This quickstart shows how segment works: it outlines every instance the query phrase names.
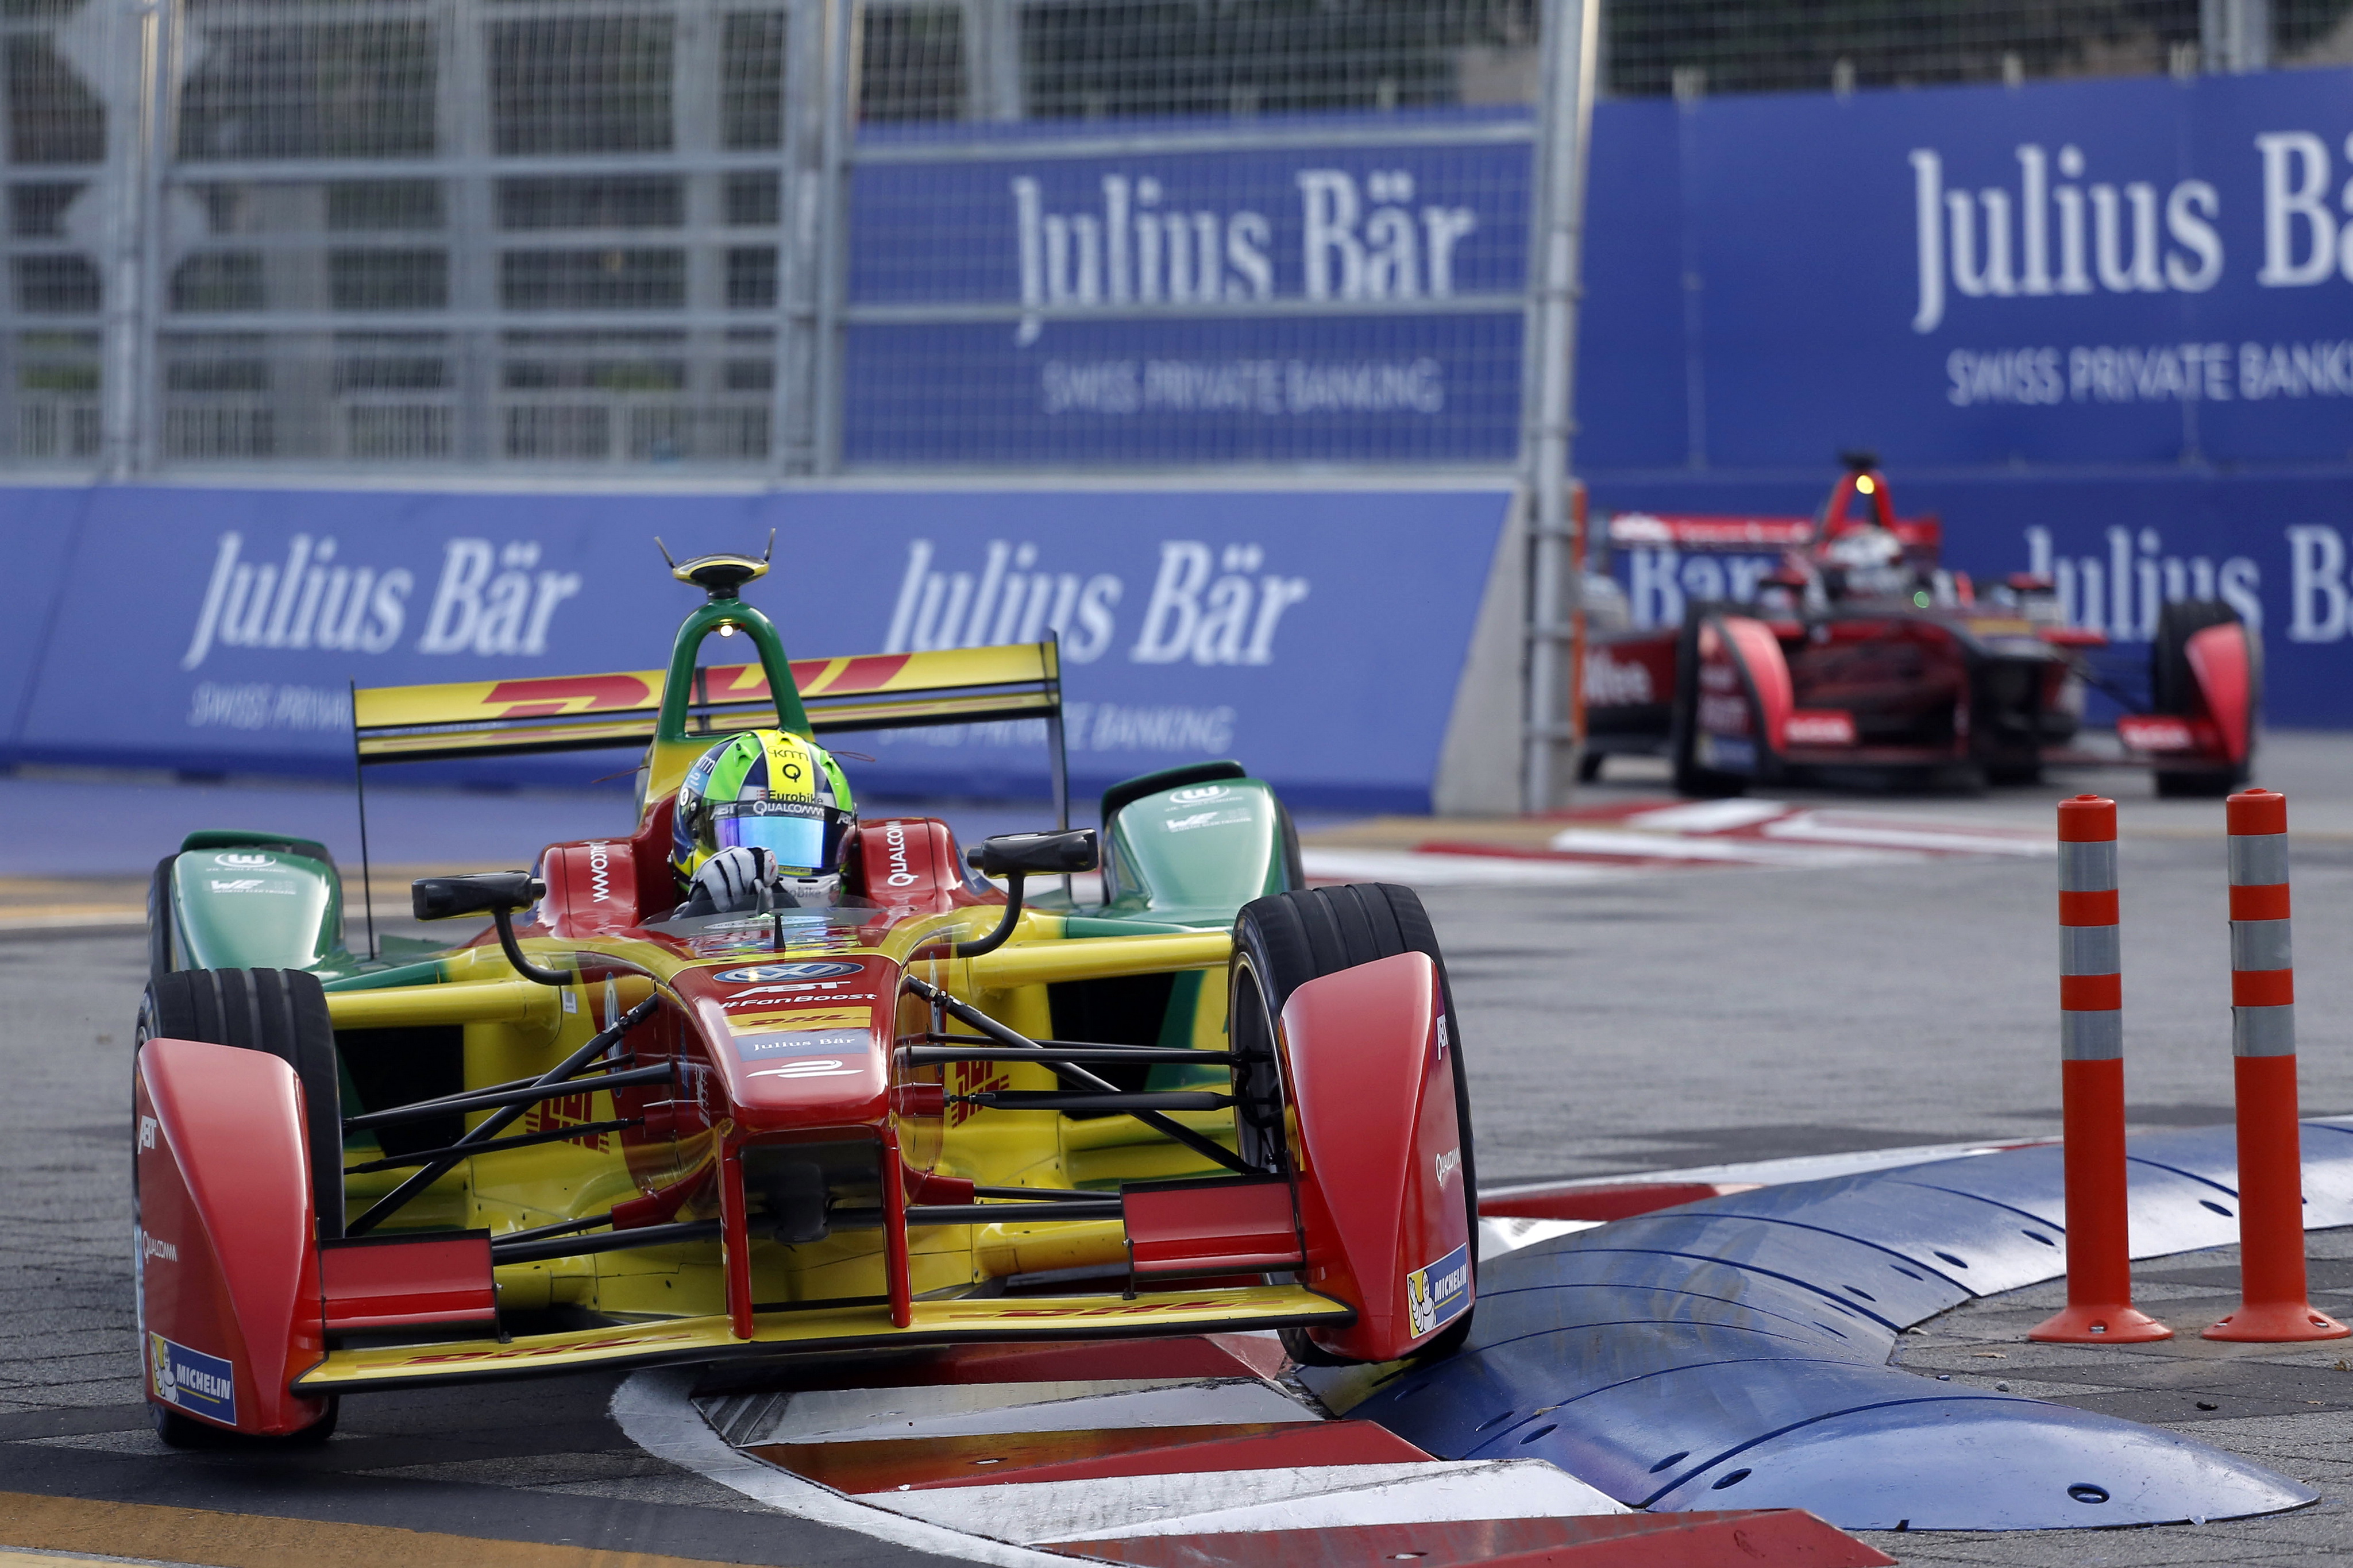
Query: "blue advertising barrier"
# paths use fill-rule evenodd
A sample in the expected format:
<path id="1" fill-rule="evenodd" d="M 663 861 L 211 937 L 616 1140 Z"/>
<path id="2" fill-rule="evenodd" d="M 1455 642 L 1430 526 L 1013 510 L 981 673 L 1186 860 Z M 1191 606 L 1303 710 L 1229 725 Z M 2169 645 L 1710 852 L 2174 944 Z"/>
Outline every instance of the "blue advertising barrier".
<path id="1" fill-rule="evenodd" d="M 471 494 L 100 487 L 0 495 L 0 544 L 17 563 L 0 654 L 0 711 L 15 716 L 6 744 L 14 759 L 198 770 L 344 773 L 352 763 L 348 688 L 644 668 L 660 665 L 694 591 L 671 581 L 652 543 L 659 531 L 674 553 L 757 547 L 776 529 L 776 566 L 745 595 L 776 619 L 796 658 L 1060 637 L 1071 771 L 1082 789 L 1183 761 L 1235 755 L 1303 805 L 1424 809 L 1505 505 L 1503 491 L 799 490 L 751 495 Z M 977 796 L 1042 793 L 1047 773 L 1042 721 L 845 737 L 856 782 L 872 792 Z M 630 765 L 611 754 L 501 764 L 499 774 L 580 781 Z M 732 645 L 712 642 L 705 662 L 730 662 Z"/>
<path id="2" fill-rule="evenodd" d="M 1867 446 L 1895 465 L 2344 463 L 2353 452 L 2353 69 L 2318 69 L 2232 76 L 1604 104 L 1594 134 L 1578 465 L 1586 471 L 1711 466 L 1787 469 Z"/>
<path id="3" fill-rule="evenodd" d="M 1944 521 L 1946 562 L 1985 582 L 2026 570 L 2054 576 L 2071 622 L 2102 630 L 2122 649 L 2144 654 L 2163 602 L 2188 597 L 2220 598 L 2232 605 L 2263 637 L 2266 718 L 2282 726 L 2353 726 L 2353 483 L 2334 476 L 2260 477 L 2116 472 L 2055 479 L 1941 474 L 1907 478 L 1899 471 L 1892 479 L 1899 510 L 1906 516 L 1936 512 Z M 1827 481 L 1689 479 L 1596 481 L 1594 510 L 1807 515 L 1821 502 Z M 1615 551 L 1610 565 L 1640 625 L 1679 623 L 1686 601 L 1737 595 L 1767 558 L 1647 549 Z"/>
<path id="4" fill-rule="evenodd" d="M 1517 110 L 1299 117 L 1251 126 L 1122 122 L 1115 139 L 1064 123 L 901 129 L 862 135 L 851 192 L 844 458 L 873 467 L 1241 461 L 1509 462 L 1517 447 L 1532 123 Z"/>

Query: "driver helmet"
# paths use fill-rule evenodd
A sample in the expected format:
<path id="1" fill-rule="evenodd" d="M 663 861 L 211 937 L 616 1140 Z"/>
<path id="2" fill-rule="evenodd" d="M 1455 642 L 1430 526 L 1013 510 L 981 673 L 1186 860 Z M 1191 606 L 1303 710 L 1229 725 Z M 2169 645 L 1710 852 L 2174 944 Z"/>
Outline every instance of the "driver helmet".
<path id="1" fill-rule="evenodd" d="M 782 886 L 800 907 L 827 907 L 838 901 L 844 845 L 856 818 L 849 784 L 830 754 L 811 739 L 780 730 L 764 729 L 734 735 L 712 746 L 690 769 L 674 799 L 672 866 L 683 890 L 703 862 L 721 850 L 739 846 L 767 850 Z"/>

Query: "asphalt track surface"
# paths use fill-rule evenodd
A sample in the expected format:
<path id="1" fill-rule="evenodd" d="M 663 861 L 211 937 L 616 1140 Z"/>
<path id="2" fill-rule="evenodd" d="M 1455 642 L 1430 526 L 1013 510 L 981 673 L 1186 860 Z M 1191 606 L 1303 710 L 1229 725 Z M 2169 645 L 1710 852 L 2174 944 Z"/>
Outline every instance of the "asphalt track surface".
<path id="1" fill-rule="evenodd" d="M 2058 1127 L 2051 862 L 2027 858 L 1806 870 L 1677 870 L 1579 888 L 1435 888 L 1425 893 L 1447 948 L 1466 1026 L 1482 1180 L 1601 1173 L 1864 1148 L 2044 1135 Z M 781 1517 L 634 1448 L 605 1413 L 616 1379 L 588 1375 L 351 1401 L 336 1441 L 303 1458 L 169 1454 L 148 1435 L 133 1342 L 124 1112 L 131 1018 L 143 978 L 143 946 L 129 930 L 101 928 L 0 939 L 0 1177 L 8 1194 L 0 1234 L 0 1531 L 77 1498 L 112 1531 L 41 1545 L 170 1560 L 181 1538 L 192 1561 L 267 1563 L 578 1561 L 555 1548 L 775 1564 L 892 1564 L 940 1559 Z M 2319 1508 L 2263 1525 L 2014 1536 L 1874 1537 L 1905 1562 L 2032 1563 L 2305 1561 L 2353 1553 L 2353 1450 L 2337 1350 L 2227 1352 L 2192 1341 L 2172 1354 L 2089 1370 L 2011 1343 L 2040 1297 L 1960 1308 L 1905 1360 L 1957 1375 L 2036 1371 L 2020 1391 L 2090 1403 L 2240 1448 L 2326 1492 Z M 1920 796 L 1874 804 L 1934 819 L 2048 824 L 2051 800 L 2074 787 L 2105 788 L 2122 803 L 2128 1092 L 2139 1125 L 2204 1125 L 2231 1115 L 2221 805 L 2148 800 L 2139 780 L 2094 775 L 1982 797 Z M 2303 1079 L 2307 1114 L 2353 1112 L 2353 740 L 2282 736 L 2268 752 L 2264 779 L 2290 793 L 2298 931 Z M 127 868 L 151 865 L 190 809 L 266 804 L 227 789 L 202 804 L 157 790 L 136 817 L 113 819 Z M 2224 1255 L 2168 1261 L 2166 1316 L 2194 1328 L 2213 1300 L 2228 1306 Z M 2353 1263 L 2316 1264 L 2316 1302 L 2341 1316 L 2353 1310 Z M 32 857 L 85 832 L 69 801 Z M 1594 798 L 1660 793 L 1655 780 L 1604 783 Z M 3 850 L 0 872 L 70 872 L 76 863 L 14 864 Z M 0 781 L 0 798 L 59 782 Z"/>

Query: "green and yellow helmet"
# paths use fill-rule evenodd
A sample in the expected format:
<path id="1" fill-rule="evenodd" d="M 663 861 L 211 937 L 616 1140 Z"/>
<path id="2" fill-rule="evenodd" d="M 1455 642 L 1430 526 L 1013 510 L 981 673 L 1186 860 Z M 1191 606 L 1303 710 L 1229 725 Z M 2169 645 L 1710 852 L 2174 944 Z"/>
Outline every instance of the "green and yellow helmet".
<path id="1" fill-rule="evenodd" d="M 706 859 L 722 848 L 745 845 L 769 850 L 781 874 L 804 904 L 828 902 L 838 882 L 845 840 L 855 821 L 854 801 L 848 781 L 830 754 L 808 738 L 769 728 L 738 734 L 713 744 L 690 769 L 675 797 L 672 866 L 682 889 Z"/>

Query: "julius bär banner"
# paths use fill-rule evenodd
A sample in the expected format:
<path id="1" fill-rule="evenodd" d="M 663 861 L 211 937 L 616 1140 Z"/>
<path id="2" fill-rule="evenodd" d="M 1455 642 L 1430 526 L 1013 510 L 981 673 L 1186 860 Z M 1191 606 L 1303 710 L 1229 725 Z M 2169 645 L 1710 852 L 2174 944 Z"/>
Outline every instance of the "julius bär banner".
<path id="1" fill-rule="evenodd" d="M 102 487 L 10 491 L 0 513 L 0 544 L 23 566 L 0 645 L 0 694 L 16 757 L 153 768 L 348 773 L 353 746 L 349 688 L 502 681 L 516 702 L 581 702 L 584 715 L 643 697 L 630 673 L 666 666 L 673 630 L 699 595 L 671 579 L 652 541 L 659 531 L 674 553 L 757 549 L 777 530 L 775 566 L 744 595 L 775 619 L 796 661 L 1060 639 L 1071 773 L 1082 789 L 1182 762 L 1235 756 L 1305 804 L 1424 808 L 1506 502 L 1504 491 L 798 491 L 756 495 L 452 494 Z M 860 789 L 979 796 L 1042 793 L 1048 771 L 1041 719 L 843 735 Z M 577 781 L 628 769 L 627 755 L 499 763 L 499 774 Z M 740 663 L 745 645 L 713 638 L 702 647 L 705 665 Z"/>
<path id="2" fill-rule="evenodd" d="M 850 463 L 995 465 L 1251 461 L 1509 462 L 1517 441 L 1532 121 L 1515 110 L 1286 118 L 1247 126 L 1124 121 L 1113 128 L 1064 122 L 867 132 L 851 184 L 844 456 Z"/>
<path id="3" fill-rule="evenodd" d="M 2344 463 L 2353 449 L 2353 70 L 2219 76 L 1602 105 L 1597 120 L 1580 398 L 1582 468 L 1787 468 L 1831 461 L 1841 447 L 1876 448 L 1891 466 Z"/>

